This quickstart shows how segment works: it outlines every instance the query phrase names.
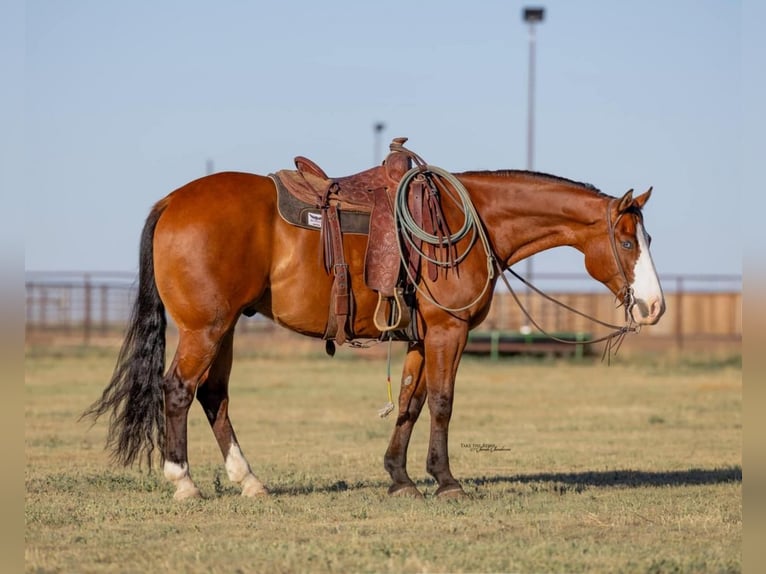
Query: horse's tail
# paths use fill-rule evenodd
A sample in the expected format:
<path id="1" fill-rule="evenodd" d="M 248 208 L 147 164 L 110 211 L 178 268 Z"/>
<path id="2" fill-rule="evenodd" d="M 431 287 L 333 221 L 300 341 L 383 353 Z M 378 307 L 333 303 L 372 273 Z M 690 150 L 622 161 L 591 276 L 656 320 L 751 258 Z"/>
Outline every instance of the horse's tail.
<path id="1" fill-rule="evenodd" d="M 164 305 L 160 298 L 155 281 L 153 255 L 153 241 L 156 225 L 166 206 L 166 200 L 155 205 L 147 219 L 141 235 L 138 291 L 125 336 L 111 380 L 103 392 L 101 398 L 91 405 L 80 418 L 90 418 L 94 421 L 111 410 L 106 446 L 114 460 L 126 466 L 132 465 L 143 453 L 150 468 L 155 447 L 163 457 L 165 440 L 163 380 L 166 344 L 165 338 L 166 318 Z"/>

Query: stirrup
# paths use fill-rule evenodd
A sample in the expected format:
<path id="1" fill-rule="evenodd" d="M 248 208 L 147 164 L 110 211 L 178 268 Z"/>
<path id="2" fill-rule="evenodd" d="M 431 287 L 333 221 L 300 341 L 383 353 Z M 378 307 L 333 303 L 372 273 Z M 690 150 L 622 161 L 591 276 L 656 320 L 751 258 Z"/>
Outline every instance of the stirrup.
<path id="1" fill-rule="evenodd" d="M 403 298 L 403 290 L 400 288 L 396 288 L 392 297 L 385 296 L 378 291 L 378 301 L 373 318 L 375 327 L 382 332 L 386 332 L 406 328 L 409 324 L 411 320 L 410 311 Z M 391 308 L 389 315 L 391 322 L 386 318 L 386 309 L 383 302 L 390 300 Z"/>

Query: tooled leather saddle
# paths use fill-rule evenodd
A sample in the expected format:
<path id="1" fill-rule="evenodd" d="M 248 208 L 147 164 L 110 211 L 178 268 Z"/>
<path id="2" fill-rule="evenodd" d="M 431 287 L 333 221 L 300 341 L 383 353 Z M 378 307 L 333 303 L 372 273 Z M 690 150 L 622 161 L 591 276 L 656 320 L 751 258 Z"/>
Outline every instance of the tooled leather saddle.
<path id="1" fill-rule="evenodd" d="M 333 275 L 330 308 L 324 339 L 328 341 L 328 352 L 334 352 L 333 340 L 339 344 L 354 339 L 353 324 L 354 303 L 348 267 L 343 251 L 343 234 L 368 234 L 368 239 L 364 268 L 364 279 L 367 286 L 380 295 L 375 315 L 375 325 L 382 332 L 400 332 L 409 326 L 411 319 L 410 305 L 404 301 L 403 278 L 394 214 L 395 191 L 403 177 L 412 167 L 412 155 L 402 146 L 408 138 L 395 138 L 390 146 L 391 152 L 381 165 L 345 177 L 331 178 L 314 162 L 300 155 L 294 159 L 297 170 L 282 170 L 270 175 L 275 182 L 278 193 L 278 206 L 280 215 L 287 223 L 320 231 L 321 258 L 326 272 Z"/>

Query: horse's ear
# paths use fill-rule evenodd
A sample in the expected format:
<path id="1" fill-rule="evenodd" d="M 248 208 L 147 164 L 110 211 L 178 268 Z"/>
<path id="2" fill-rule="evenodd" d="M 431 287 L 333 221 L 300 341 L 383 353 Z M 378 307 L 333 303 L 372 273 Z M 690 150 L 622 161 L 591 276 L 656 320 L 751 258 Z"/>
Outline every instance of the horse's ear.
<path id="1" fill-rule="evenodd" d="M 633 203 L 633 189 L 629 189 L 619 201 L 617 210 L 620 214 L 630 208 Z"/>
<path id="2" fill-rule="evenodd" d="M 653 189 L 651 186 L 646 192 L 635 198 L 634 203 L 639 209 L 643 209 L 644 206 L 650 197 Z"/>

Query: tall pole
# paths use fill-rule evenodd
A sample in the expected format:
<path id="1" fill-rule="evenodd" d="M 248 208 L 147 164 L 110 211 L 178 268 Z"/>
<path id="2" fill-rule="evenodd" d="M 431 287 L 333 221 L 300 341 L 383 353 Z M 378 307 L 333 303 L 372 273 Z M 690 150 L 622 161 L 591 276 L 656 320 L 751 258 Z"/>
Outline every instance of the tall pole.
<path id="1" fill-rule="evenodd" d="M 545 12 L 544 8 L 536 7 L 525 7 L 522 12 L 523 20 L 528 24 L 529 36 L 528 86 L 528 111 L 527 134 L 527 170 L 534 170 L 534 111 L 535 89 L 536 42 L 536 38 L 535 29 L 537 24 L 543 21 Z"/>
<path id="2" fill-rule="evenodd" d="M 528 84 L 527 150 L 526 169 L 531 172 L 534 168 L 534 119 L 536 47 L 536 39 L 535 30 L 536 24 L 542 22 L 544 18 L 544 9 L 526 7 L 523 11 L 523 20 L 528 24 L 529 36 Z M 526 260 L 526 272 L 527 280 L 531 282 L 533 278 L 533 259 L 531 255 Z M 526 297 L 526 304 L 529 309 L 531 302 L 531 291 L 528 287 Z M 522 329 L 526 332 L 532 331 L 526 318 Z"/>
<path id="3" fill-rule="evenodd" d="M 530 171 L 534 170 L 534 112 L 535 80 L 536 44 L 535 27 L 534 23 L 530 22 L 528 27 L 529 31 L 529 49 L 528 72 L 528 96 L 527 141 L 527 154 L 526 169 Z"/>
<path id="4" fill-rule="evenodd" d="M 386 126 L 384 122 L 376 122 L 373 127 L 374 133 L 373 165 L 377 165 L 381 163 L 381 137 L 382 133 Z"/>

